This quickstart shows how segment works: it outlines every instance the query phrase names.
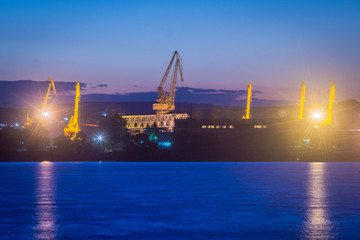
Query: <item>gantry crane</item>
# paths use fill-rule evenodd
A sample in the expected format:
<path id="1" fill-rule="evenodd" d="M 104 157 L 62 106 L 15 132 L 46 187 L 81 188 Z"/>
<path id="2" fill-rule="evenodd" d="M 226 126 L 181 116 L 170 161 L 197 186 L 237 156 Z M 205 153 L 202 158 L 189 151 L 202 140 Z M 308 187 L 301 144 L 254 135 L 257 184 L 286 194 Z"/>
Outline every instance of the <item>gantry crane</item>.
<path id="1" fill-rule="evenodd" d="M 182 82 L 183 80 L 183 74 L 182 59 L 178 52 L 176 51 L 175 51 L 171 60 L 164 75 L 158 88 L 158 94 L 157 103 L 153 103 L 153 110 L 155 110 L 156 111 L 158 115 L 162 115 L 172 111 L 175 109 L 175 94 L 176 92 L 177 76 L 179 72 L 181 79 Z M 171 74 L 171 81 L 168 92 L 165 92 L 164 89 L 163 89 L 169 74 L 174 62 L 175 59 L 175 64 Z"/>
<path id="2" fill-rule="evenodd" d="M 246 107 L 245 114 L 243 117 L 243 119 L 250 119 L 250 104 L 252 100 L 252 85 L 250 81 L 249 80 L 248 88 L 247 103 Z"/>
<path id="3" fill-rule="evenodd" d="M 57 95 L 55 87 L 54 81 L 49 77 L 50 82 L 48 86 L 48 89 L 46 95 L 42 104 L 42 110 L 41 114 L 43 118 L 47 118 L 49 116 L 49 112 L 47 110 L 47 103 L 50 97 L 50 92 L 52 87 L 54 94 L 55 97 Z M 29 114 L 27 114 L 26 126 L 30 126 L 32 124 L 33 120 L 31 119 Z"/>
<path id="4" fill-rule="evenodd" d="M 80 132 L 79 123 L 79 110 L 80 92 L 80 85 L 79 81 L 77 81 L 76 86 L 76 95 L 75 100 L 74 115 L 71 117 L 69 122 L 67 126 L 64 130 L 64 134 L 65 136 L 69 136 L 71 140 L 75 140 L 77 133 Z"/>
<path id="5" fill-rule="evenodd" d="M 299 117 L 300 120 L 303 119 L 304 106 L 305 96 L 305 84 L 306 83 L 302 82 L 301 98 L 300 108 L 300 112 Z"/>

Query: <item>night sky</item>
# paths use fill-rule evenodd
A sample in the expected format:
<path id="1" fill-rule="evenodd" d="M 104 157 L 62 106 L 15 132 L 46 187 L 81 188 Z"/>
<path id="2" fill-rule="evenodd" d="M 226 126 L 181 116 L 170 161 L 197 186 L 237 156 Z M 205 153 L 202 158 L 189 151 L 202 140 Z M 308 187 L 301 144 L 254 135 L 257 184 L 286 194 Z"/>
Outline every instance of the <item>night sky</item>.
<path id="1" fill-rule="evenodd" d="M 270 1 L 109 1 L 51 1 L 1 0 L 0 5 L 0 80 L 22 80 L 27 79 L 44 81 L 50 76 L 56 81 L 80 81 L 88 84 L 87 93 L 117 93 L 155 91 L 160 81 L 174 50 L 178 50 L 184 61 L 184 82 L 178 86 L 213 89 L 246 89 L 248 81 L 253 81 L 253 88 L 263 92 L 261 98 L 288 100 L 293 100 L 299 98 L 301 81 L 306 81 L 313 94 L 327 95 L 331 80 L 335 82 L 337 89 L 337 100 L 358 98 L 360 83 L 360 1 Z M 109 86 L 93 88 L 90 87 L 105 83 Z"/>

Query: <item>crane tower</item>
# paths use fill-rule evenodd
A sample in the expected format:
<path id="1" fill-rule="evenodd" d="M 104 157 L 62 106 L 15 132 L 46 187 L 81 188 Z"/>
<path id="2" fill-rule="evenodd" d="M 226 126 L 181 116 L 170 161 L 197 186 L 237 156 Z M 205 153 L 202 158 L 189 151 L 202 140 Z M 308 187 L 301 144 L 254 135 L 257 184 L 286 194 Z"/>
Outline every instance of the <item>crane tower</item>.
<path id="1" fill-rule="evenodd" d="M 329 103 L 328 114 L 326 122 L 327 125 L 331 125 L 332 123 L 332 116 L 333 104 L 335 100 L 335 86 L 333 82 L 331 82 L 331 86 L 330 93 Z"/>
<path id="2" fill-rule="evenodd" d="M 243 119 L 250 119 L 250 104 L 252 100 L 252 85 L 250 81 L 248 87 L 247 103 L 245 115 L 244 114 Z"/>
<path id="3" fill-rule="evenodd" d="M 300 111 L 299 118 L 300 120 L 303 119 L 304 106 L 305 96 L 305 84 L 303 81 L 302 86 L 301 96 Z"/>
<path id="4" fill-rule="evenodd" d="M 71 117 L 69 122 L 67 126 L 64 130 L 64 134 L 65 136 L 69 136 L 71 140 L 73 140 L 75 139 L 78 132 L 80 132 L 79 123 L 79 110 L 80 92 L 80 85 L 79 81 L 77 81 L 76 86 L 76 95 L 75 100 L 74 115 Z"/>
<path id="5" fill-rule="evenodd" d="M 175 98 L 177 79 L 178 73 L 180 74 L 181 80 L 182 82 L 183 80 L 183 76 L 182 59 L 178 52 L 176 51 L 175 51 L 158 88 L 157 87 L 158 93 L 157 103 L 153 103 L 153 108 L 157 113 L 157 115 L 162 115 L 170 112 L 174 110 L 175 108 Z M 174 64 L 174 66 L 172 71 L 170 75 L 170 84 L 168 92 L 164 92 L 164 86 L 173 65 Z M 175 61 L 175 65 L 174 63 L 174 59 Z"/>

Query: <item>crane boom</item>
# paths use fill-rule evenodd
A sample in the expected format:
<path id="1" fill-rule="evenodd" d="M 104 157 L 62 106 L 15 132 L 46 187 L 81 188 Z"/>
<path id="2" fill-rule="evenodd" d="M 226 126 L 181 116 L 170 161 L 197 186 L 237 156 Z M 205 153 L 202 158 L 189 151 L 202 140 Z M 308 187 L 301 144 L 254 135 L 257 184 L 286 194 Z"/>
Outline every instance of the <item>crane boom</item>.
<path id="1" fill-rule="evenodd" d="M 43 106 L 43 110 L 45 110 L 47 105 L 47 101 L 48 101 L 51 88 L 52 88 L 55 96 L 56 96 L 56 91 L 54 81 L 49 77 L 50 82 L 48 88 L 45 99 L 44 98 Z"/>
<path id="2" fill-rule="evenodd" d="M 243 115 L 243 119 L 250 119 L 250 104 L 252 100 L 252 85 L 250 81 L 249 82 L 248 89 L 247 102 L 246 111 L 244 117 Z"/>
<path id="3" fill-rule="evenodd" d="M 69 122 L 67 126 L 64 130 L 64 134 L 65 136 L 69 136 L 71 140 L 73 140 L 75 139 L 78 132 L 80 132 L 79 123 L 79 110 L 80 92 L 80 85 L 79 81 L 77 81 L 76 86 L 76 95 L 75 100 L 74 115 L 71 117 Z"/>
<path id="4" fill-rule="evenodd" d="M 164 86 L 170 71 L 174 60 L 176 56 L 177 52 L 176 50 L 166 70 L 166 72 L 165 72 L 160 84 L 158 88 L 158 99 L 161 99 L 165 97 L 165 93 L 163 89 Z"/>
<path id="5" fill-rule="evenodd" d="M 153 109 L 157 111 L 157 114 L 164 114 L 174 110 L 175 108 L 175 98 L 177 79 L 178 74 L 180 74 L 181 80 L 182 82 L 183 80 L 182 59 L 177 51 L 175 51 L 168 66 L 164 75 L 157 90 L 158 90 L 158 94 L 157 103 L 153 103 Z M 168 92 L 164 92 L 164 86 L 175 61 L 175 64 L 171 74 L 170 73 L 171 80 L 169 81 L 171 81 Z"/>
<path id="6" fill-rule="evenodd" d="M 303 81 L 302 86 L 301 97 L 300 110 L 299 119 L 303 119 L 304 104 L 305 98 L 305 84 Z"/>

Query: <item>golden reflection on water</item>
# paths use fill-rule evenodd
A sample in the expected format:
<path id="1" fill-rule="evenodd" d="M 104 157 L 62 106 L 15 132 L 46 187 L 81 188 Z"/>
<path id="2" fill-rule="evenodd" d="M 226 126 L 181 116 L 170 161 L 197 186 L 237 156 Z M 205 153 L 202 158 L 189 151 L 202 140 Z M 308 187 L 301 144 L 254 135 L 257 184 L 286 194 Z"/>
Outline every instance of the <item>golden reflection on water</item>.
<path id="1" fill-rule="evenodd" d="M 330 222 L 328 211 L 327 194 L 325 180 L 326 182 L 325 173 L 325 163 L 312 162 L 310 165 L 307 196 L 308 200 L 307 206 L 306 219 L 304 228 L 304 232 L 305 238 L 310 239 L 327 239 L 332 238 L 332 231 L 331 220 Z"/>
<path id="2" fill-rule="evenodd" d="M 57 229 L 55 213 L 55 189 L 53 169 L 54 167 L 53 163 L 45 161 L 38 165 L 39 167 L 37 179 L 36 184 L 36 201 L 37 205 L 36 210 L 36 225 L 34 228 L 34 239 L 55 239 L 56 237 Z"/>

